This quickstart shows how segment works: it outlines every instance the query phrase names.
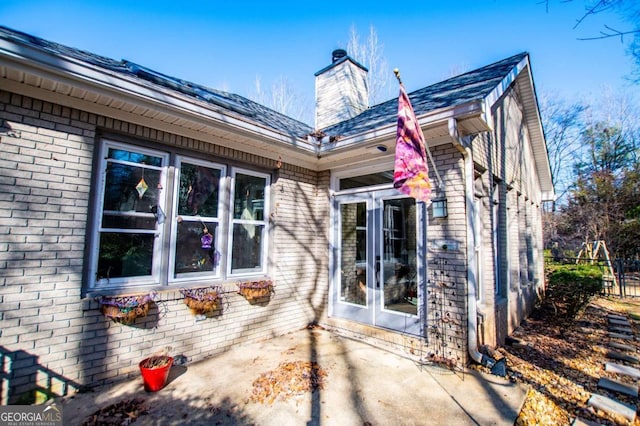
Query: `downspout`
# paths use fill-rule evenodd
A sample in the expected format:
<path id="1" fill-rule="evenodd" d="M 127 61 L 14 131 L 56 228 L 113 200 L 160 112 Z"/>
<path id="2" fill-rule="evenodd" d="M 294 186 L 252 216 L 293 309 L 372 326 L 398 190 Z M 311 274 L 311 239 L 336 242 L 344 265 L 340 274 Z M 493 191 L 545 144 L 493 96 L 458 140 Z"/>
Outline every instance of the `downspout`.
<path id="1" fill-rule="evenodd" d="M 468 351 L 470 356 L 475 362 L 491 369 L 492 373 L 498 374 L 494 372 L 494 367 L 498 367 L 494 359 L 481 353 L 478 348 L 477 291 L 478 287 L 475 264 L 476 263 L 474 221 L 474 189 L 473 160 L 471 150 L 468 143 L 459 135 L 457 121 L 454 117 L 448 120 L 448 129 L 455 146 L 463 156 L 464 164 L 465 200 L 466 212 L 466 236 L 467 234 L 466 255 L 468 264 L 467 271 L 467 280 L 468 284 L 467 299 L 467 321 Z"/>

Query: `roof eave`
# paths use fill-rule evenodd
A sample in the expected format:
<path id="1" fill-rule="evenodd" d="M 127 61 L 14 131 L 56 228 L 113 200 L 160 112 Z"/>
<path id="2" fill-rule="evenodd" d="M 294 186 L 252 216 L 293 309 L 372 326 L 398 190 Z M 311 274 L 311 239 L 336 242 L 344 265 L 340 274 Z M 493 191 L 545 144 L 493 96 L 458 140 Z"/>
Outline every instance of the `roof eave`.
<path id="1" fill-rule="evenodd" d="M 316 146 L 303 138 L 277 131 L 240 115 L 160 86 L 153 86 L 149 83 L 72 58 L 55 54 L 28 44 L 22 44 L 0 37 L 0 64 L 39 78 L 46 78 L 84 90 L 90 90 L 104 96 L 108 96 L 132 103 L 143 108 L 150 108 L 188 120 L 194 120 L 227 130 L 241 131 L 258 139 L 265 140 L 305 153 L 311 160 L 316 154 Z"/>
<path id="2" fill-rule="evenodd" d="M 540 183 L 542 192 L 549 195 L 546 197 L 553 197 L 554 190 L 552 176 L 544 134 L 536 96 L 534 83 L 532 78 L 531 67 L 528 54 L 518 63 L 484 99 L 487 123 L 494 123 L 490 115 L 492 110 L 492 106 L 501 98 L 509 87 L 515 82 L 519 82 L 519 88 L 523 96 L 523 102 L 525 110 L 525 119 L 527 123 L 531 140 L 536 169 Z"/>
<path id="3" fill-rule="evenodd" d="M 320 170 L 333 168 L 338 165 L 343 166 L 359 163 L 383 156 L 393 155 L 395 151 L 395 141 L 398 123 L 394 122 L 387 125 L 343 138 L 338 138 L 335 143 L 323 145 L 320 149 L 318 156 Z M 470 130 L 466 134 L 476 133 L 491 130 L 484 120 L 484 103 L 478 100 L 436 110 L 430 111 L 417 117 L 420 126 L 425 134 L 425 138 L 430 147 L 450 141 L 446 130 L 449 119 L 454 118 L 462 122 L 473 120 L 473 126 L 469 126 Z M 428 137 L 429 130 L 438 127 L 442 127 L 442 136 Z M 387 149 L 382 153 L 375 149 L 379 146 L 383 146 Z"/>

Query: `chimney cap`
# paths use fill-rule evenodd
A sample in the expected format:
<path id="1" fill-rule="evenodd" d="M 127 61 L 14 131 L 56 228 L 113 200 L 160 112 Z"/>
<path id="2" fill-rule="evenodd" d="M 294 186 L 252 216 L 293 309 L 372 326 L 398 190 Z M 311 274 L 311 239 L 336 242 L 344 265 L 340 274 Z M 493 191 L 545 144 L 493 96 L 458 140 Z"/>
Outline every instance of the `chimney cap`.
<path id="1" fill-rule="evenodd" d="M 347 56 L 347 51 L 344 49 L 337 49 L 332 52 L 332 63 L 334 63 L 343 58 Z"/>

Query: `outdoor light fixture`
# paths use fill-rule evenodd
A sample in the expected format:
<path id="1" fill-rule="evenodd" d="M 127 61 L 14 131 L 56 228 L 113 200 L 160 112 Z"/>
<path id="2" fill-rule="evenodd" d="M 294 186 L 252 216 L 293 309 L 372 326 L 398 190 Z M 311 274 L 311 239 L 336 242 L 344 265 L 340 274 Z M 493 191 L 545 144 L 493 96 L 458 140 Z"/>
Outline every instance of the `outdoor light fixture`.
<path id="1" fill-rule="evenodd" d="M 434 218 L 442 218 L 447 217 L 448 212 L 447 211 L 447 202 L 446 198 L 439 198 L 432 201 L 432 213 Z"/>

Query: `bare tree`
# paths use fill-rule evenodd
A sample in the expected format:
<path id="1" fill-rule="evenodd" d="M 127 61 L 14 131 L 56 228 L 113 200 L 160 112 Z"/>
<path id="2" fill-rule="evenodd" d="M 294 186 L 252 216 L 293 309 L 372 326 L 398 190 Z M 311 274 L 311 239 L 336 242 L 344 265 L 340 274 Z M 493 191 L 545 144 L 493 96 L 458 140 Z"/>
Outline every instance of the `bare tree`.
<path id="1" fill-rule="evenodd" d="M 563 100 L 543 95 L 540 99 L 541 118 L 543 123 L 554 187 L 557 196 L 556 202 L 561 203 L 573 180 L 573 164 L 579 160 L 579 154 L 581 146 L 580 140 L 585 112 L 588 108 L 580 103 L 568 104 Z M 556 210 L 554 205 L 551 210 Z"/>
<path id="2" fill-rule="evenodd" d="M 618 162 L 623 160 L 625 167 L 638 161 L 638 151 L 640 147 L 638 139 L 638 129 L 640 129 L 639 111 L 634 101 L 626 94 L 605 89 L 601 89 L 601 95 L 596 103 L 600 106 L 597 110 L 593 108 L 586 110 L 583 119 L 583 133 L 581 137 L 581 145 L 583 149 L 579 151 L 581 155 L 580 161 L 575 164 L 591 164 L 595 168 L 609 169 L 614 172 L 623 168 Z M 598 151 L 598 158 L 594 157 L 594 150 L 590 143 L 598 141 L 602 145 Z"/>
<path id="3" fill-rule="evenodd" d="M 578 38 L 578 40 L 594 40 L 612 38 L 619 38 L 621 44 L 631 39 L 628 48 L 628 53 L 633 59 L 635 63 L 636 82 L 640 82 L 640 3 L 636 0 L 584 0 L 585 9 L 583 13 L 576 21 L 573 27 L 576 30 L 585 20 L 590 19 L 604 12 L 611 12 L 615 13 L 628 23 L 628 27 L 623 29 L 617 28 L 611 25 L 603 24 L 603 28 L 598 34 L 594 34 L 590 36 Z M 543 0 L 548 12 L 553 0 Z M 574 0 L 557 0 L 561 2 L 570 2 Z"/>
<path id="4" fill-rule="evenodd" d="M 379 41 L 377 33 L 373 25 L 369 26 L 369 33 L 367 39 L 362 43 L 354 25 L 350 28 L 347 50 L 350 56 L 368 69 L 367 81 L 369 89 L 369 104 L 373 105 L 387 100 L 391 97 L 390 88 L 390 83 L 393 79 L 393 75 L 383 54 L 383 46 Z"/>
<path id="5" fill-rule="evenodd" d="M 383 47 L 380 43 L 375 28 L 370 26 L 368 37 L 365 41 L 361 42 L 354 25 L 350 30 L 347 50 L 350 56 L 368 69 L 369 104 L 372 105 L 387 100 L 392 96 L 390 92 L 390 84 L 393 79 L 393 75 L 383 55 Z M 248 97 L 252 100 L 288 116 L 306 123 L 313 122 L 307 100 L 295 90 L 289 78 L 281 75 L 267 90 L 262 82 L 261 76 L 257 75 L 253 91 Z"/>
<path id="6" fill-rule="evenodd" d="M 633 104 L 626 96 L 602 90 L 598 98 L 600 109 L 591 108 L 580 112 L 576 121 L 578 125 L 572 132 L 574 151 L 561 168 L 572 171 L 571 179 L 567 181 L 565 200 L 545 219 L 545 235 L 550 235 L 564 247 L 577 247 L 582 241 L 605 240 L 614 255 L 637 256 L 639 251 L 637 242 L 640 237 L 640 173 L 638 133 L 638 115 Z M 562 119 L 563 114 L 559 114 L 554 121 L 568 122 Z M 576 142 L 575 135 L 576 129 L 580 129 Z M 574 114 L 564 114 L 566 118 L 571 118 Z M 547 109 L 546 114 L 552 113 L 553 109 Z M 567 138 L 559 137 L 557 142 Z M 549 153 L 552 158 L 553 147 Z"/>
<path id="7" fill-rule="evenodd" d="M 254 91 L 250 96 L 251 99 L 280 113 L 303 122 L 310 122 L 308 115 L 308 111 L 307 104 L 303 96 L 296 91 L 288 77 L 281 76 L 272 84 L 269 90 L 264 89 L 260 75 L 256 75 Z"/>

